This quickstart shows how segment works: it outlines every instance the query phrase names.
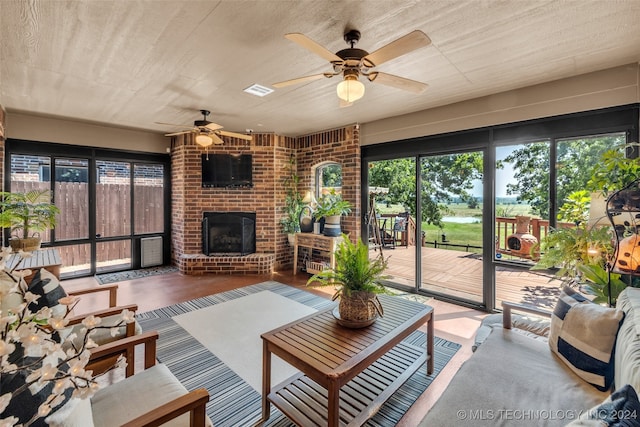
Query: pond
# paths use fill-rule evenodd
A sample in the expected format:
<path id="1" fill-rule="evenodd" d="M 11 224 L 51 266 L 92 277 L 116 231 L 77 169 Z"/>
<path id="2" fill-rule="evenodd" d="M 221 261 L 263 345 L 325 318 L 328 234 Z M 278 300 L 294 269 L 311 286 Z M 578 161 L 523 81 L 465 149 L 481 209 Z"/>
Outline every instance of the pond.
<path id="1" fill-rule="evenodd" d="M 459 223 L 464 224 L 481 223 L 481 219 L 476 217 L 463 217 L 459 216 L 449 217 L 446 216 L 442 218 L 443 223 L 444 222 Z"/>

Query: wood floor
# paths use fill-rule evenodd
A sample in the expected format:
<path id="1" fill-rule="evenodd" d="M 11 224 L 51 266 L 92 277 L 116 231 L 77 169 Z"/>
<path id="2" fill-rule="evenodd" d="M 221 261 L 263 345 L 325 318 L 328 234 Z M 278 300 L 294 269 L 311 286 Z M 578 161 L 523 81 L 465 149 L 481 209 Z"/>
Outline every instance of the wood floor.
<path id="1" fill-rule="evenodd" d="M 266 276 L 188 276 L 177 273 L 173 273 L 120 282 L 118 293 L 118 305 L 138 303 L 140 313 L 196 298 L 262 282 L 266 280 L 275 280 L 329 298 L 334 291 L 329 288 L 306 288 L 307 273 L 298 273 L 295 277 L 288 271 Z M 461 348 L 429 387 L 404 416 L 397 426 L 404 427 L 413 427 L 421 420 L 440 395 L 463 362 L 470 357 L 474 334 L 480 322 L 487 313 L 431 299 L 430 304 L 434 307 L 436 336 L 461 344 Z M 77 308 L 79 312 L 90 311 L 106 307 L 109 302 L 106 294 L 98 296 L 84 296 Z M 69 290 L 91 286 L 99 286 L 93 277 L 62 280 L 63 286 Z M 425 324 L 420 330 L 427 332 Z"/>
<path id="2" fill-rule="evenodd" d="M 481 255 L 475 253 L 441 248 L 422 247 L 422 288 L 432 291 L 454 296 L 476 302 L 482 303 L 483 264 Z M 531 304 L 543 308 L 551 309 L 555 305 L 560 289 L 560 282 L 550 274 L 536 271 L 520 270 L 498 266 L 496 270 L 496 307 L 500 307 L 502 301 Z M 413 287 L 415 280 L 415 246 L 398 246 L 394 249 L 383 249 L 383 256 L 388 259 L 387 273 L 394 278 L 393 280 Z M 380 253 L 371 251 L 371 256 L 376 256 Z"/>

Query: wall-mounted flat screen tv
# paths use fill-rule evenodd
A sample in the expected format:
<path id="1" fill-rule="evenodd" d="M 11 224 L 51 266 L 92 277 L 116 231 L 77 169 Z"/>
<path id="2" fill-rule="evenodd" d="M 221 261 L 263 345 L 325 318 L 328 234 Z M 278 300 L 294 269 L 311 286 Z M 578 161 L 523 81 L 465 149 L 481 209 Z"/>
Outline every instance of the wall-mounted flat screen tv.
<path id="1" fill-rule="evenodd" d="M 230 154 L 202 154 L 202 187 L 250 187 L 253 185 L 252 180 L 252 155 L 248 154 L 240 154 L 236 155 Z"/>

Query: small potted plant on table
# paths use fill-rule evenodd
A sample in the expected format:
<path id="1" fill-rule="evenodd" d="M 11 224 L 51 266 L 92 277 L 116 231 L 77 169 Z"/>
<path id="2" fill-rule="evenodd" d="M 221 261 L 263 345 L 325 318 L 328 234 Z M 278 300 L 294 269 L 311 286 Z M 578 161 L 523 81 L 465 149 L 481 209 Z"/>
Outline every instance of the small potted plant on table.
<path id="1" fill-rule="evenodd" d="M 340 221 L 342 215 L 348 215 L 351 211 L 351 204 L 346 200 L 344 200 L 340 194 L 336 194 L 334 190 L 331 190 L 331 192 L 322 196 L 318 202 L 317 206 L 314 211 L 314 216 L 318 221 L 323 217 L 325 221 L 323 234 L 326 236 L 336 237 L 342 235 Z"/>

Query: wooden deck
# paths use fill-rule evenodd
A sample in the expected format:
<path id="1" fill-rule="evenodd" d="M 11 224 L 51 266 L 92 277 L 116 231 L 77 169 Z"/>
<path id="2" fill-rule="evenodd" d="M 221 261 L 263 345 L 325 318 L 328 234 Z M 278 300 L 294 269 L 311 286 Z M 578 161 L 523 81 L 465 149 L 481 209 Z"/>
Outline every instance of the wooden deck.
<path id="1" fill-rule="evenodd" d="M 422 281 L 421 288 L 478 302 L 482 302 L 482 257 L 478 254 L 467 252 L 447 249 L 422 247 Z M 502 301 L 532 304 L 544 308 L 554 308 L 560 289 L 560 281 L 548 274 L 532 271 L 511 269 L 500 266 L 496 268 L 496 307 L 500 307 Z M 415 286 L 415 246 L 403 247 L 399 246 L 394 249 L 383 249 L 383 254 L 388 260 L 388 267 L 387 274 L 393 277 L 393 281 L 406 285 Z M 371 250 L 371 256 L 377 256 L 379 252 Z"/>

